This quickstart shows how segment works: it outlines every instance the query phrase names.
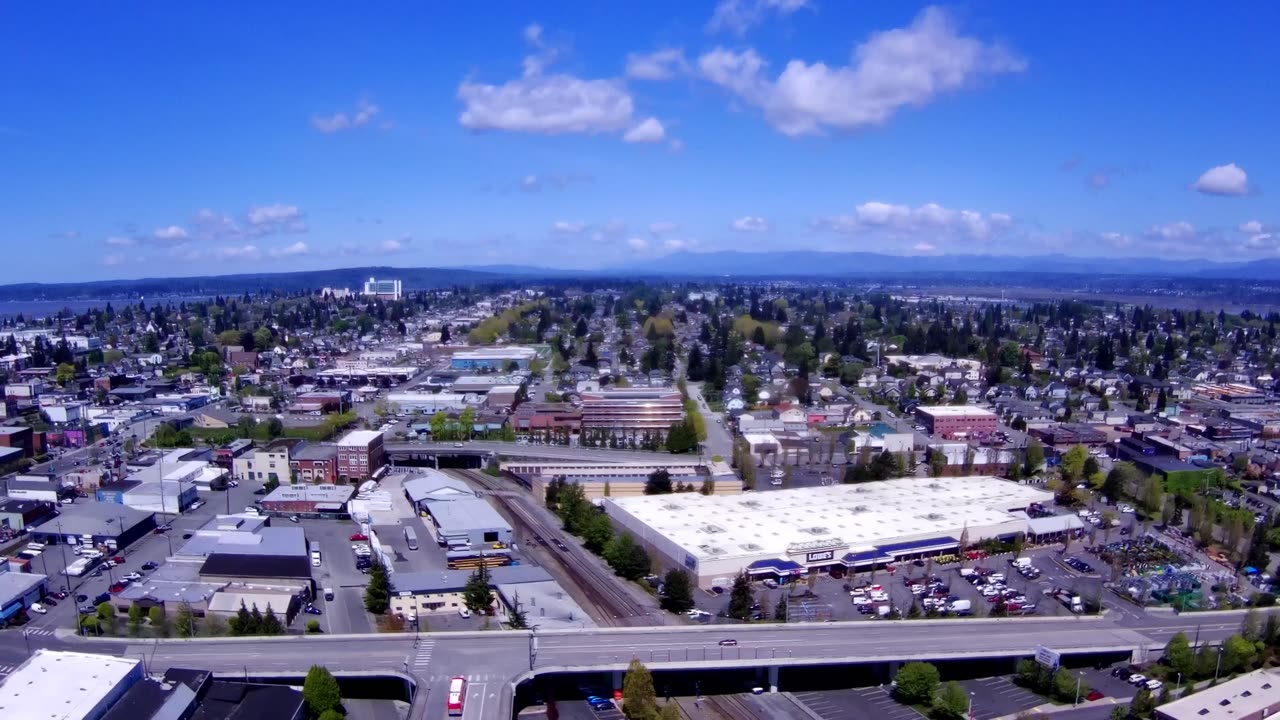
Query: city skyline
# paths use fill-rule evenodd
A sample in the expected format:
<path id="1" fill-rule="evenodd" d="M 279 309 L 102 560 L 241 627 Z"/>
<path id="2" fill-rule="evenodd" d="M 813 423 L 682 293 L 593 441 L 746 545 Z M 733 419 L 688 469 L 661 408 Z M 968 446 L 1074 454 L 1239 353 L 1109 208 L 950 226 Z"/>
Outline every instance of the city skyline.
<path id="1" fill-rule="evenodd" d="M 0 146 L 5 154 L 6 244 L 16 256 L 1 283 L 285 271 L 374 264 L 412 267 L 507 264 L 586 269 L 617 267 L 675 252 L 814 250 L 898 254 L 1065 254 L 1088 257 L 1164 257 L 1243 261 L 1277 256 L 1280 216 L 1266 203 L 1280 155 L 1266 122 L 1277 104 L 1262 70 L 1280 60 L 1267 35 L 1280 11 L 1263 3 L 1221 8 L 1211 16 L 1173 12 L 1155 25 L 1144 8 L 911 4 L 862 11 L 822 0 L 726 0 L 620 8 L 600 2 L 571 8 L 396 8 L 373 15 L 335 5 L 312 6 L 310 15 L 251 5 L 187 6 L 136 12 L 89 6 L 70 18 L 37 6 L 17 8 L 1 34 L 0 91 L 13 100 L 0 120 Z"/>

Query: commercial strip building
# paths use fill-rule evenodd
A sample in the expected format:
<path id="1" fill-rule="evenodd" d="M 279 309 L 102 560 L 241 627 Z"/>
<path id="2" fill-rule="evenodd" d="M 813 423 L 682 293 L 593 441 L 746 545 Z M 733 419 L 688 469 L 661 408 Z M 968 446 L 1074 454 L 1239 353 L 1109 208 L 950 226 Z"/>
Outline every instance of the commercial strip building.
<path id="1" fill-rule="evenodd" d="M 502 347 L 485 348 L 455 352 L 450 361 L 450 368 L 461 370 L 481 370 L 504 371 L 513 365 L 520 370 L 527 370 L 532 362 L 537 356 L 537 350 L 531 347 L 519 346 L 506 346 Z"/>
<path id="2" fill-rule="evenodd" d="M 987 475 L 951 478 L 912 478 L 735 495 L 686 493 L 601 500 L 604 508 L 616 525 L 653 550 L 666 566 L 687 568 L 701 587 L 726 586 L 737 573 L 784 578 L 811 572 L 861 570 L 906 559 L 956 552 L 963 534 L 972 545 L 989 538 L 1011 538 L 1028 530 L 1027 506 L 1051 501 L 1052 493 Z"/>
<path id="3" fill-rule="evenodd" d="M 384 437 L 381 432 L 368 430 L 357 430 L 348 433 L 337 443 L 337 470 L 339 477 L 349 481 L 370 479 L 380 475 L 386 464 Z"/>
<path id="4" fill-rule="evenodd" d="M 40 648 L 7 677 L 0 678 L 0 715 L 9 718 L 50 718 L 56 720 L 102 720 L 116 702 L 145 677 L 142 661 L 136 658 L 125 658 L 93 653 L 55 651 Z"/>
<path id="5" fill-rule="evenodd" d="M 105 546 L 114 550 L 122 550 L 151 532 L 156 526 L 155 513 L 139 510 L 128 506 L 111 503 L 86 502 L 65 506 L 59 516 L 46 521 L 31 529 L 30 538 L 35 541 L 48 544 L 60 543 Z"/>
<path id="6" fill-rule="evenodd" d="M 439 570 L 420 572 L 397 572 L 390 575 L 391 591 L 390 612 L 408 618 L 418 615 L 445 612 L 458 612 L 465 607 L 463 591 L 467 582 L 475 572 L 471 570 Z M 543 583 L 552 581 L 551 576 L 542 568 L 530 565 L 494 567 L 488 570 L 490 587 L 506 586 L 516 589 L 525 583 Z"/>
<path id="7" fill-rule="evenodd" d="M 7 558 L 0 557 L 0 624 L 39 601 L 48 592 L 48 577 L 42 574 L 19 572 Z"/>
<path id="8" fill-rule="evenodd" d="M 980 438 L 995 433 L 998 428 L 998 416 L 990 410 L 966 405 L 957 406 L 918 406 L 915 410 L 916 415 L 929 434 L 946 439 Z"/>
<path id="9" fill-rule="evenodd" d="M 582 429 L 587 430 L 606 430 L 615 432 L 648 431 L 666 432 L 672 424 L 682 421 L 684 416 L 683 397 L 677 388 L 615 388 L 582 393 Z"/>
<path id="10" fill-rule="evenodd" d="M 1280 668 L 1271 667 L 1254 671 L 1225 682 L 1196 691 L 1193 695 L 1164 704 L 1155 709 L 1154 717 L 1158 720 L 1209 720 L 1228 717 L 1232 720 L 1259 720 L 1276 715 L 1280 710 Z"/>

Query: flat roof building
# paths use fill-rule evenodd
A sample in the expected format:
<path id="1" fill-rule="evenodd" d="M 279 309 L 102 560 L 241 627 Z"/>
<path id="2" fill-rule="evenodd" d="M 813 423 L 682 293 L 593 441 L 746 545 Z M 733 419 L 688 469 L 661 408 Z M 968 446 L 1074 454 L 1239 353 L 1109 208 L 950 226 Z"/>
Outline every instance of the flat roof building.
<path id="1" fill-rule="evenodd" d="M 582 428 L 612 431 L 617 432 L 650 430 L 664 433 L 674 424 L 684 420 L 683 397 L 677 388 L 655 388 L 616 388 L 582 393 Z"/>
<path id="2" fill-rule="evenodd" d="M 1217 685 L 1198 690 L 1193 695 L 1167 703 L 1156 708 L 1154 716 L 1158 720 L 1215 720 L 1225 718 L 1233 720 L 1261 720 L 1280 712 L 1280 668 L 1273 667 L 1254 671 Z"/>
<path id="3" fill-rule="evenodd" d="M 488 502 L 469 494 L 452 499 L 430 500 L 421 503 L 436 528 L 436 533 L 442 544 L 452 549 L 480 549 L 510 546 L 512 539 L 512 528 L 506 521 Z"/>
<path id="4" fill-rule="evenodd" d="M 947 439 L 982 437 L 995 433 L 998 427 L 998 417 L 992 411 L 968 405 L 956 406 L 918 406 L 915 411 L 917 418 L 925 425 L 927 433 Z"/>
<path id="5" fill-rule="evenodd" d="M 518 369 L 526 370 L 537 355 L 537 351 L 533 348 L 521 346 L 504 346 L 478 349 L 455 352 L 450 360 L 450 367 L 454 369 L 465 370 L 485 369 L 490 370 L 505 370 L 513 363 Z"/>
<path id="6" fill-rule="evenodd" d="M 263 499 L 261 505 L 264 510 L 283 513 L 338 513 L 344 510 L 347 502 L 356 491 L 355 486 L 345 485 L 321 484 L 303 485 L 281 485 Z"/>
<path id="7" fill-rule="evenodd" d="M 986 538 L 1010 538 L 1027 530 L 1026 508 L 1034 502 L 1050 503 L 1052 493 L 994 477 L 973 476 L 941 479 L 910 478 L 727 496 L 690 493 L 602 499 L 604 508 L 617 525 L 662 557 L 668 567 L 688 568 L 702 587 L 719 585 L 740 572 L 781 575 L 801 574 L 810 570 L 828 571 L 833 567 L 864 569 L 905 559 L 956 551 L 963 532 L 973 545 Z"/>
<path id="8" fill-rule="evenodd" d="M 94 653 L 56 651 L 41 648 L 9 675 L 0 679 L 0 716 L 8 718 L 40 718 L 44 720 L 100 720 L 131 687 L 145 678 L 141 660 Z"/>
<path id="9" fill-rule="evenodd" d="M 112 503 L 86 502 L 81 501 L 63 508 L 59 516 L 49 519 L 34 528 L 31 533 L 32 539 L 40 542 L 53 543 L 83 544 L 88 541 L 96 545 L 114 545 L 116 549 L 124 549 L 156 528 L 155 513 Z"/>

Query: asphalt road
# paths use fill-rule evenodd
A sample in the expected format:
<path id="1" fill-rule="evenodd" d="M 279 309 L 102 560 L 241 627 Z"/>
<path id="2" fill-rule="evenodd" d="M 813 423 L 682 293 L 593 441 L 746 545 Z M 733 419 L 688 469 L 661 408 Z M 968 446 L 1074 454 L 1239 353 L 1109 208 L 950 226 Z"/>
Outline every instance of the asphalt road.
<path id="1" fill-rule="evenodd" d="M 703 417 L 707 430 L 707 438 L 704 444 L 704 457 L 711 457 L 719 455 L 727 462 L 733 457 L 733 440 L 730 434 L 723 424 L 723 417 L 713 412 L 707 404 L 702 394 L 702 383 L 691 383 L 687 385 L 689 395 L 696 403 L 700 413 Z"/>

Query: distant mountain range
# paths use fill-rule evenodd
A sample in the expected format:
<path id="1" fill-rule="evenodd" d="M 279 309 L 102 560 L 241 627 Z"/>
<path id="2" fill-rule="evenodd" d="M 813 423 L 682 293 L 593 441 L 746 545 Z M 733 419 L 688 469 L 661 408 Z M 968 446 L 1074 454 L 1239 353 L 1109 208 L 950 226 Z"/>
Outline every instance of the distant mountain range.
<path id="1" fill-rule="evenodd" d="M 1218 280 L 1280 281 L 1280 258 L 1227 263 L 1204 260 L 1179 260 L 1155 258 L 1086 258 L 1061 255 L 1029 256 L 972 255 L 900 256 L 861 252 L 842 253 L 810 251 L 750 252 L 724 251 L 703 253 L 684 252 L 597 270 L 575 270 L 519 265 L 500 265 L 428 268 L 365 267 L 307 271 L 102 281 L 73 283 L 24 283 L 0 286 L 0 301 L 138 296 L 237 294 L 269 289 L 296 291 L 340 286 L 357 291 L 368 277 L 401 280 L 405 289 L 426 289 L 519 279 L 618 278 L 812 277 L 891 278 L 900 280 L 907 275 L 927 276 L 936 281 L 940 276 L 953 275 L 962 283 L 968 275 L 1031 275 L 1134 276 Z"/>

